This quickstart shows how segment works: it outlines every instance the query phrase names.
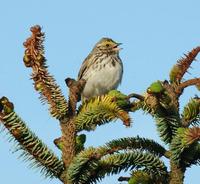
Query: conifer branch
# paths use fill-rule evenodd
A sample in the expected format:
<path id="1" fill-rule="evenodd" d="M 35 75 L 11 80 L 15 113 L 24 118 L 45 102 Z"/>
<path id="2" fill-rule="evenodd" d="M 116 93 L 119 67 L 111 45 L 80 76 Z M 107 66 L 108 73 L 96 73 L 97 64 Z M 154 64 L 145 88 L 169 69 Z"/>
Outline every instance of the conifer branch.
<path id="1" fill-rule="evenodd" d="M 76 139 L 75 143 L 76 141 L 75 150 L 76 154 L 77 154 L 83 150 L 85 149 L 84 144 L 86 141 L 86 135 L 84 134 L 79 134 L 81 135 L 76 135 Z M 64 143 L 63 142 L 62 138 L 60 136 L 58 139 L 57 137 L 54 141 L 54 145 L 55 143 L 56 147 L 62 151 Z"/>
<path id="2" fill-rule="evenodd" d="M 172 114 L 172 116 L 168 115 L 164 116 L 165 115 L 159 116 L 161 115 L 156 115 L 155 118 L 157 129 L 161 138 L 164 142 L 168 144 L 171 143 L 171 142 L 173 138 L 176 134 L 176 132 L 180 125 L 180 120 L 177 116 L 173 116 Z"/>
<path id="3" fill-rule="evenodd" d="M 25 52 L 24 59 L 24 63 L 26 67 L 32 67 L 32 75 L 31 79 L 33 79 L 34 83 L 35 90 L 39 92 L 41 101 L 46 102 L 50 105 L 49 109 L 52 116 L 58 119 L 60 119 L 64 116 L 66 115 L 67 109 L 68 108 L 67 103 L 59 87 L 55 82 L 55 79 L 49 74 L 48 69 L 46 64 L 46 60 L 44 56 L 44 48 L 43 44 L 44 40 L 44 33 L 40 31 L 42 30 L 40 26 L 36 25 L 30 29 L 32 33 L 32 35 L 24 42 Z"/>
<path id="4" fill-rule="evenodd" d="M 176 164 L 180 164 L 181 159 L 180 155 L 183 153 L 184 149 L 188 146 L 187 141 L 183 138 L 185 138 L 185 133 L 186 129 L 184 128 L 179 128 L 177 131 L 176 135 L 172 141 L 171 146 L 170 144 L 171 148 L 170 149 L 172 153 L 171 157 Z"/>
<path id="5" fill-rule="evenodd" d="M 135 151 L 131 152 L 115 154 L 104 157 L 98 161 L 96 160 L 92 161 L 87 165 L 86 170 L 81 170 L 81 174 L 80 172 L 76 173 L 76 169 L 71 170 L 68 172 L 69 176 L 69 178 L 74 184 L 79 183 L 83 183 L 81 184 L 87 183 L 87 184 L 91 183 L 95 183 L 100 180 L 106 175 L 115 174 L 117 174 L 123 170 L 127 171 L 129 169 L 133 170 L 132 169 L 136 168 L 145 167 L 145 171 L 151 175 L 149 176 L 155 176 L 159 178 L 164 178 L 165 181 L 168 176 L 168 175 L 166 167 L 163 162 L 159 160 L 159 158 L 154 155 L 152 155 L 149 153 L 143 153 Z"/>
<path id="6" fill-rule="evenodd" d="M 192 123 L 192 125 L 199 124 L 200 118 L 200 98 L 196 97 L 194 98 L 192 98 L 184 108 L 182 115 L 182 125 L 185 127 L 189 127 Z"/>
<path id="7" fill-rule="evenodd" d="M 91 147 L 81 152 L 77 155 L 76 156 L 73 160 L 68 169 L 67 176 L 67 177 L 73 184 L 76 180 L 76 182 L 82 183 L 82 172 L 87 172 L 88 170 L 88 166 L 91 165 L 89 166 L 95 165 L 97 161 L 101 158 L 101 155 L 97 153 L 97 150 L 95 148 Z M 84 182 L 84 177 L 83 180 Z"/>
<path id="8" fill-rule="evenodd" d="M 17 141 L 16 151 L 21 150 L 22 152 L 21 156 L 26 158 L 27 161 L 32 161 L 32 166 L 37 168 L 41 168 L 41 172 L 47 177 L 56 177 L 60 179 L 60 176 L 64 169 L 63 164 L 45 144 L 32 132 L 29 129 L 26 125 L 21 119 L 14 111 L 14 107 L 12 103 L 5 97 L 4 97 L 0 99 L 1 108 L 0 117 L 1 122 L 10 133 L 13 140 Z"/>
<path id="9" fill-rule="evenodd" d="M 134 112 L 138 110 L 143 108 L 144 104 L 144 102 L 142 101 L 136 100 L 132 102 L 131 102 L 129 110 L 130 112 Z"/>
<path id="10" fill-rule="evenodd" d="M 147 88 L 147 92 L 145 95 L 145 99 L 143 103 L 142 109 L 147 112 L 151 114 L 155 119 L 158 132 L 161 138 L 165 143 L 170 144 L 173 138 L 176 134 L 177 129 L 181 126 L 181 119 L 179 113 L 179 103 L 178 98 L 176 92 L 175 94 L 174 86 L 168 83 L 168 81 L 157 81 L 153 83 L 152 83 L 148 89 Z"/>
<path id="11" fill-rule="evenodd" d="M 133 112 L 140 109 L 141 107 L 141 102 L 145 101 L 144 100 L 144 96 L 134 93 L 132 93 L 128 95 L 126 95 L 117 90 L 112 90 L 108 93 L 109 97 L 112 97 L 114 102 L 116 102 L 116 103 L 119 107 L 120 108 L 128 112 Z M 135 98 L 138 99 L 131 102 L 130 101 L 131 98 Z"/>
<path id="12" fill-rule="evenodd" d="M 191 150 L 191 151 L 193 154 L 193 156 L 191 160 L 190 161 L 190 165 L 188 166 L 189 168 L 191 164 L 198 164 L 200 167 L 200 143 L 199 143 L 195 146 L 194 150 Z"/>
<path id="13" fill-rule="evenodd" d="M 177 133 L 173 140 L 171 145 L 171 149 L 170 149 L 172 153 L 171 157 L 175 163 L 181 163 L 185 165 L 187 165 L 188 159 L 190 160 L 192 156 L 193 152 L 190 156 L 188 153 L 188 150 L 195 150 L 191 148 L 195 148 L 192 146 L 196 146 L 193 144 L 196 143 L 199 139 L 200 141 L 200 128 L 198 127 L 195 127 L 191 128 L 179 128 L 177 131 Z"/>
<path id="14" fill-rule="evenodd" d="M 193 78 L 195 79 L 190 79 L 181 83 L 176 87 L 176 91 L 177 95 L 179 95 L 180 96 L 185 88 L 187 88 L 187 87 L 196 85 L 196 86 L 200 85 L 200 78 Z"/>
<path id="15" fill-rule="evenodd" d="M 65 165 L 65 168 L 68 168 L 76 153 L 76 130 L 75 123 L 76 107 L 77 103 L 80 98 L 80 95 L 82 91 L 85 84 L 85 82 L 84 80 L 76 81 L 73 79 L 67 78 L 65 81 L 66 83 L 69 88 L 69 98 L 68 105 L 69 103 L 68 112 L 68 116 L 60 121 L 60 123 L 62 134 L 61 140 L 63 144 L 62 147 L 62 158 Z"/>
<path id="16" fill-rule="evenodd" d="M 142 109 L 148 113 L 150 113 L 155 119 L 158 132 L 161 138 L 165 143 L 169 144 L 176 133 L 177 128 L 181 125 L 180 119 L 177 107 L 178 105 L 174 99 L 174 96 L 170 90 L 171 90 L 171 86 L 167 86 L 169 85 L 167 84 L 161 86 L 161 83 L 155 82 L 148 89 L 148 93 L 146 93 L 144 103 L 143 101 Z"/>
<path id="17" fill-rule="evenodd" d="M 117 152 L 121 150 L 131 151 L 132 150 L 137 150 L 135 149 L 142 151 L 147 151 L 160 157 L 165 155 L 167 151 L 165 148 L 153 140 L 148 139 L 144 138 L 140 138 L 139 136 L 135 137 L 131 137 L 116 139 L 118 140 L 113 140 L 107 143 L 106 146 L 108 150 L 107 152 L 110 154 Z"/>
<path id="18" fill-rule="evenodd" d="M 200 164 L 200 149 L 198 141 L 195 141 L 187 147 L 185 147 L 183 152 L 182 152 L 180 156 L 181 158 L 179 163 L 182 168 L 185 169 L 188 167 L 191 167 L 192 163 L 193 164 L 197 165 Z"/>
<path id="19" fill-rule="evenodd" d="M 120 176 L 118 179 L 118 181 L 129 181 L 130 179 L 130 177 L 126 177 Z"/>
<path id="20" fill-rule="evenodd" d="M 142 170 L 136 170 L 132 172 L 132 175 L 129 181 L 129 183 L 143 183 L 154 184 L 158 184 L 158 181 L 157 183 L 156 178 L 152 178 L 148 173 Z"/>
<path id="21" fill-rule="evenodd" d="M 75 178 L 79 177 L 77 181 L 82 182 L 82 180 L 84 184 L 85 180 L 85 175 L 81 176 L 83 171 L 86 175 L 91 172 L 91 170 L 94 169 L 97 164 L 101 159 L 106 158 L 110 155 L 114 155 L 120 151 L 126 151 L 124 154 L 134 151 L 136 151 L 136 150 L 141 153 L 146 150 L 148 155 L 151 152 L 155 157 L 160 156 L 158 157 L 163 156 L 166 154 L 166 150 L 161 146 L 157 143 L 152 140 L 137 137 L 135 138 L 125 138 L 117 140 L 114 140 L 108 143 L 104 146 L 103 146 L 96 148 L 91 147 L 83 151 L 75 157 L 68 170 L 69 178 L 69 179 L 73 177 Z M 93 171 L 95 174 L 96 172 Z"/>
<path id="22" fill-rule="evenodd" d="M 181 167 L 178 163 L 174 162 L 172 161 L 174 160 L 170 160 L 170 168 L 171 170 L 170 175 L 170 179 L 169 184 L 183 184 L 185 171 L 185 168 Z"/>
<path id="23" fill-rule="evenodd" d="M 195 58 L 200 51 L 200 47 L 197 47 L 192 50 L 192 51 L 187 54 L 185 54 L 185 57 L 179 60 L 178 60 L 177 64 L 173 66 L 172 70 L 170 72 L 170 81 L 171 83 L 175 83 L 179 84 L 181 81 L 183 77 L 183 76 L 187 71 L 191 64 L 195 59 Z"/>
<path id="24" fill-rule="evenodd" d="M 190 67 L 195 58 L 200 51 L 200 47 L 196 47 L 177 62 L 173 67 L 170 73 L 170 83 L 166 80 L 153 82 L 148 88 L 144 95 L 134 94 L 126 95 L 117 90 L 113 90 L 104 95 L 92 98 L 88 101 L 86 101 L 77 109 L 77 104 L 80 99 L 81 93 L 85 84 L 84 80 L 77 81 L 71 78 L 66 79 L 66 83 L 69 88 L 69 98 L 67 102 L 53 76 L 49 74 L 44 53 L 44 34 L 41 30 L 41 26 L 35 26 L 31 28 L 32 35 L 24 42 L 25 52 L 23 60 L 26 67 L 32 67 L 32 73 L 31 78 L 34 82 L 34 89 L 39 92 L 41 100 L 49 105 L 49 110 L 51 115 L 60 121 L 62 136 L 54 141 L 56 145 L 62 152 L 62 161 L 28 128 L 23 120 L 15 113 L 13 104 L 5 97 L 0 98 L 0 120 L 5 128 L 9 131 L 11 138 L 17 142 L 16 151 L 22 150 L 22 155 L 27 160 L 32 162 L 33 167 L 39 167 L 45 176 L 58 178 L 65 184 L 86 184 L 95 183 L 103 178 L 107 175 L 117 174 L 123 170 L 132 172 L 131 177 L 120 177 L 118 181 L 128 181 L 129 184 L 137 183 L 160 184 L 182 184 L 184 179 L 185 169 L 193 164 L 200 164 L 200 127 L 198 127 L 200 120 L 200 102 L 199 97 L 192 98 L 184 109 L 181 116 L 179 112 L 179 98 L 185 88 L 194 85 L 200 90 L 200 78 L 196 78 L 183 81 L 183 77 Z M 90 147 L 85 150 L 84 145 L 86 139 L 85 134 L 77 135 L 78 132 L 84 130 L 94 130 L 96 127 L 117 119 L 121 119 L 125 126 L 130 126 L 132 120 L 127 112 L 134 112 L 139 109 L 149 113 L 155 119 L 158 132 L 162 140 L 169 145 L 169 151 L 153 140 L 137 137 L 133 137 L 123 138 L 111 141 L 104 145 L 96 148 Z M 170 173 L 161 159 L 162 155 L 170 160 Z M 137 98 L 131 102 L 129 98 Z"/>
<path id="25" fill-rule="evenodd" d="M 128 99 L 133 98 L 135 98 L 141 101 L 145 100 L 144 99 L 144 96 L 134 93 L 132 93 L 127 96 Z"/>
<path id="26" fill-rule="evenodd" d="M 101 125 L 109 122 L 118 118 L 122 120 L 125 125 L 126 126 L 130 126 L 131 120 L 129 115 L 128 112 L 127 112 L 120 108 L 115 100 L 113 100 L 113 97 L 108 95 L 100 96 L 96 97 L 92 99 L 88 102 L 84 103 L 79 110 L 78 114 L 76 118 L 76 129 L 77 131 L 86 130 L 90 131 L 95 129 L 97 125 Z"/>
<path id="27" fill-rule="evenodd" d="M 187 143 L 188 145 L 194 143 L 195 141 L 199 141 L 200 139 L 200 127 L 191 127 L 193 128 L 189 128 L 185 133 L 185 138 L 187 141 Z"/>

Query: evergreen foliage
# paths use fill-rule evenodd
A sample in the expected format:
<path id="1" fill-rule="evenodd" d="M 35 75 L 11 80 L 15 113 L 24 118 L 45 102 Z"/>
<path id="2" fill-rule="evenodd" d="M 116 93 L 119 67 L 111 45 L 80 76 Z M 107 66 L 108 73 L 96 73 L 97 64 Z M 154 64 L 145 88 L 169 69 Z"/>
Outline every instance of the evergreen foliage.
<path id="1" fill-rule="evenodd" d="M 66 100 L 52 75 L 49 74 L 48 69 L 44 55 L 44 34 L 41 30 L 40 26 L 35 26 L 31 28 L 32 35 L 24 42 L 25 52 L 23 60 L 26 67 L 31 67 L 33 72 L 31 78 L 34 82 L 34 89 L 39 92 L 41 100 L 49 105 L 50 114 L 54 117 L 59 120 L 62 132 L 61 137 L 54 140 L 55 144 L 62 153 L 62 161 L 29 129 L 24 121 L 15 113 L 13 103 L 6 97 L 0 98 L 0 120 L 4 128 L 17 143 L 17 150 L 22 150 L 22 155 L 28 161 L 32 161 L 33 167 L 40 167 L 42 172 L 47 177 L 55 177 L 59 179 L 65 184 L 83 184 L 96 183 L 108 175 L 118 174 L 123 170 L 129 172 L 129 177 L 120 177 L 118 181 L 125 181 L 131 184 L 182 184 L 184 181 L 184 174 L 188 167 L 200 164 L 200 129 L 199 125 L 200 115 L 200 98 L 197 96 L 191 99 L 185 106 L 182 113 L 180 110 L 180 97 L 187 86 L 200 86 L 200 78 L 196 78 L 187 80 L 183 80 L 183 76 L 187 72 L 195 58 L 200 51 L 200 47 L 195 48 L 176 63 L 170 72 L 169 81 L 163 81 L 157 80 L 151 84 L 143 95 L 135 94 L 126 95 L 116 90 L 111 91 L 103 96 L 98 96 L 84 102 L 77 107 L 77 103 L 80 98 L 81 92 L 84 86 L 84 81 L 76 81 L 72 79 L 67 79 L 66 82 L 69 89 L 69 100 Z M 81 133 L 82 130 L 94 131 L 97 127 L 118 119 L 128 128 L 131 124 L 130 112 L 134 112 L 138 110 L 142 110 L 150 115 L 154 118 L 158 133 L 165 146 L 160 145 L 156 141 L 138 136 L 122 138 L 110 141 L 106 144 L 97 148 L 93 147 L 85 148 L 86 135 Z M 168 170 L 163 161 L 163 157 L 167 158 L 171 164 Z M 131 97 L 136 99 L 131 101 Z"/>

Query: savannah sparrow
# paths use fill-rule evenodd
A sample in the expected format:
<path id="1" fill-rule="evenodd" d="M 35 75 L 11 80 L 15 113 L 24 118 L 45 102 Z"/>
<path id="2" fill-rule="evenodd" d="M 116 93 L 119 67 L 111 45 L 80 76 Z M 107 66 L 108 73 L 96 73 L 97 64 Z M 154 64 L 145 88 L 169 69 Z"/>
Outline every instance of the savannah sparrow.
<path id="1" fill-rule="evenodd" d="M 116 89 L 120 83 L 122 79 L 123 71 L 123 65 L 121 60 L 119 56 L 119 52 L 120 48 L 118 46 L 121 44 L 116 42 L 109 38 L 103 38 L 98 42 L 97 42 L 91 52 L 84 61 L 80 69 L 78 76 L 78 80 L 82 79 L 86 79 L 86 83 L 82 93 L 82 99 L 88 99 L 94 96 L 97 96 L 102 95 L 110 91 L 111 90 Z"/>

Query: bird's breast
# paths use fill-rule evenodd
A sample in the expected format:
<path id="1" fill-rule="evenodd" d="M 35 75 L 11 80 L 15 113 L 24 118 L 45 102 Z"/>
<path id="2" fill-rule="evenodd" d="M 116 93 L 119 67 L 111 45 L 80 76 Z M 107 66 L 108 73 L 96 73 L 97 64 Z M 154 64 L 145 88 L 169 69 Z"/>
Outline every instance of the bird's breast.
<path id="1" fill-rule="evenodd" d="M 116 89 L 120 83 L 122 78 L 123 71 L 123 67 L 120 59 L 116 57 L 117 58 L 106 57 L 108 58 L 105 58 L 98 63 L 98 66 L 94 67 L 90 72 L 88 69 L 88 73 L 86 78 L 85 78 L 87 82 L 86 83 L 83 93 L 84 96 L 95 96 L 104 94 L 113 89 Z"/>

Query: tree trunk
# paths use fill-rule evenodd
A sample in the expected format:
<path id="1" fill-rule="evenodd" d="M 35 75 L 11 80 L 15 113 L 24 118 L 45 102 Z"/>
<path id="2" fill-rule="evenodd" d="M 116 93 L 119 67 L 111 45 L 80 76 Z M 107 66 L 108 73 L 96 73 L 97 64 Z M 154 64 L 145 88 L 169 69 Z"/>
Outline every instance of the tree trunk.
<path id="1" fill-rule="evenodd" d="M 72 118 L 66 123 L 61 123 L 62 137 L 63 146 L 62 151 L 62 158 L 66 168 L 67 167 L 68 167 L 72 160 L 75 155 L 75 127 L 74 118 Z"/>
<path id="2" fill-rule="evenodd" d="M 67 178 L 67 170 L 75 155 L 76 137 L 76 127 L 75 123 L 76 111 L 76 106 L 79 99 L 82 91 L 85 84 L 85 80 L 76 81 L 73 79 L 67 78 L 65 81 L 67 85 L 69 88 L 69 93 L 68 110 L 67 117 L 64 119 L 60 120 L 60 124 L 62 133 L 62 140 L 63 144 L 62 153 L 62 159 L 64 163 L 65 167 L 65 170 L 61 177 L 64 184 L 71 184 L 71 183 Z"/>
<path id="3" fill-rule="evenodd" d="M 179 166 L 175 163 L 171 161 L 170 163 L 171 171 L 170 176 L 170 180 L 169 184 L 183 184 L 184 178 L 184 176 L 185 170 L 184 170 Z"/>

